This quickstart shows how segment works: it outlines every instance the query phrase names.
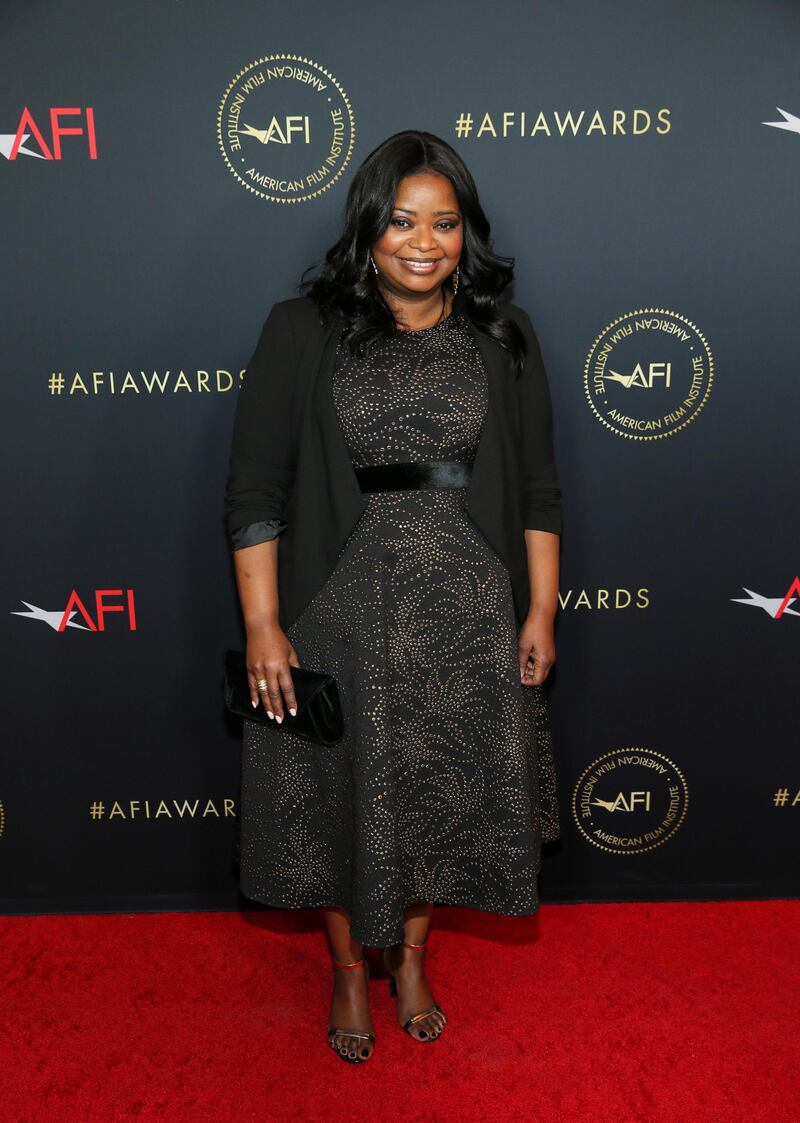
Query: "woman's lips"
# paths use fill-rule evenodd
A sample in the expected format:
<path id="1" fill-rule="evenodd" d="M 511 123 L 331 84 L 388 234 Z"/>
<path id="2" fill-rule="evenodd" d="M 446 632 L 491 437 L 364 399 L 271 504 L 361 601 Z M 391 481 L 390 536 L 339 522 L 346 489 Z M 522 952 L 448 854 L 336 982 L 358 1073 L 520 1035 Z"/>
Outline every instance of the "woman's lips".
<path id="1" fill-rule="evenodd" d="M 399 258 L 400 263 L 411 272 L 418 274 L 428 274 L 433 272 L 439 264 L 439 260 L 433 260 L 429 261 Z"/>

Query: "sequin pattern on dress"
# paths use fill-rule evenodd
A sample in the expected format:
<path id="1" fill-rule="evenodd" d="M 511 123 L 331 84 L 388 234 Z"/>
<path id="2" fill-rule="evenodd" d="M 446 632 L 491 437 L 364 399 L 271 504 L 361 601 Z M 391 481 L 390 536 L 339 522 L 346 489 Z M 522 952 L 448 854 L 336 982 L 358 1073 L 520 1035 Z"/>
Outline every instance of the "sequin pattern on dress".
<path id="1" fill-rule="evenodd" d="M 417 902 L 463 905 L 512 916 L 537 911 L 541 842 L 559 838 L 556 779 L 544 689 L 520 684 L 512 591 L 506 567 L 465 511 L 466 487 L 372 492 L 323 587 L 286 631 L 302 665 L 332 673 L 338 681 L 347 727 L 344 739 L 334 747 L 314 746 L 292 735 L 289 716 L 281 727 L 244 721 L 241 814 L 240 882 L 247 897 L 280 907 L 338 906 L 350 912 L 353 937 L 371 946 L 386 946 L 403 938 L 403 908 Z M 479 350 L 464 318 L 455 313 L 430 329 L 397 333 L 360 359 L 339 345 L 331 384 L 337 413 L 354 466 L 421 460 L 474 460 L 487 407 L 487 375 Z"/>

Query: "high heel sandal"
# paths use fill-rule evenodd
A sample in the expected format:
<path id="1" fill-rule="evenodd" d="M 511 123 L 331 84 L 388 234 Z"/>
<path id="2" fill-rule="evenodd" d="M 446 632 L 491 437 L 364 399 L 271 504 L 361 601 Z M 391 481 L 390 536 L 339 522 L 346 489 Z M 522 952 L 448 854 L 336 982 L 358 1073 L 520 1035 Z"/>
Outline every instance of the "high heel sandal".
<path id="1" fill-rule="evenodd" d="M 366 1046 L 361 1047 L 360 1056 L 353 1052 L 348 1052 L 337 1046 L 335 1040 L 336 1036 L 348 1036 L 367 1042 L 374 1048 L 375 1038 L 374 1034 L 361 1030 L 329 1027 L 327 1032 L 329 1044 L 341 1058 L 349 1063 L 356 1064 L 364 1063 L 372 1054 L 372 1047 L 364 1057 L 364 1050 Z M 369 968 L 364 958 L 350 964 L 341 963 L 332 958 L 334 966 L 340 969 L 353 969 L 364 966 L 368 982 L 369 978 Z"/>
<path id="2" fill-rule="evenodd" d="M 423 1043 L 432 1043 L 440 1036 L 446 1022 L 446 1016 L 436 1002 L 429 1008 L 411 1016 L 402 1025 L 403 1030 L 416 1041 Z M 424 1029 L 419 1029 L 416 1034 L 412 1030 L 415 1025 L 433 1014 L 439 1014 L 443 1020 L 441 1027 L 433 1034 Z M 384 965 L 389 973 L 389 995 L 394 998 L 398 998 L 398 990 L 396 981 L 387 961 L 387 953 L 390 949 L 384 948 L 382 954 Z M 421 951 L 425 949 L 426 943 L 417 945 L 402 941 L 403 946 L 413 951 Z"/>

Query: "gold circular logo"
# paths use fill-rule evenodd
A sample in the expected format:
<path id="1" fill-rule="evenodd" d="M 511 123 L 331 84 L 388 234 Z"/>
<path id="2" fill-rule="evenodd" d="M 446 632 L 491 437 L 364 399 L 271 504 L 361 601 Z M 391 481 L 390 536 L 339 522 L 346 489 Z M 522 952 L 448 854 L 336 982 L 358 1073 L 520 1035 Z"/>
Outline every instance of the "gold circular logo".
<path id="1" fill-rule="evenodd" d="M 227 87 L 217 114 L 218 144 L 228 168 L 246 189 L 272 202 L 295 203 L 312 199 L 335 184 L 350 160 L 356 131 L 349 99 L 333 75 L 312 60 L 297 55 L 279 54 L 259 58 L 240 71 Z"/>
<path id="2" fill-rule="evenodd" d="M 683 823 L 688 805 L 688 787 L 680 770 L 667 756 L 649 749 L 634 747 L 618 749 L 604 754 L 591 763 L 580 776 L 573 791 L 572 806 L 573 816 L 580 832 L 592 844 L 610 853 L 627 855 L 646 852 L 668 841 Z"/>
<path id="3" fill-rule="evenodd" d="M 593 412 L 603 425 L 619 436 L 636 440 L 654 440 L 673 435 L 693 421 L 708 399 L 713 380 L 713 357 L 706 338 L 691 321 L 675 312 L 650 308 L 627 313 L 613 321 L 597 336 L 588 352 L 584 369 L 584 387 L 587 400 Z"/>

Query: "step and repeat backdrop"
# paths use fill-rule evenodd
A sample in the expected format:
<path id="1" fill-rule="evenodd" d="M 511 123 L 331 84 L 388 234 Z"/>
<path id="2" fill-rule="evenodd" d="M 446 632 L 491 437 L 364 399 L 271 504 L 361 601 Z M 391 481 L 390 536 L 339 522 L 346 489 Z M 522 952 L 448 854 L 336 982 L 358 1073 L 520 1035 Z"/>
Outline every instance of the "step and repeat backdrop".
<path id="1" fill-rule="evenodd" d="M 507 2 L 409 3 L 385 12 L 371 3 L 80 2 L 3 5 L 0 159 L 4 211 L 2 371 L 6 513 L 1 568 L 5 613 L 5 730 L 0 771 L 0 895 L 6 912 L 235 907 L 240 730 L 223 708 L 223 650 L 245 642 L 222 512 L 233 416 L 242 375 L 272 302 L 297 295 L 296 282 L 338 237 L 347 187 L 358 164 L 384 137 L 407 127 L 435 132 L 457 147 L 477 180 L 497 251 L 516 258 L 514 300 L 532 315 L 550 379 L 565 513 L 556 666 L 548 681 L 563 834 L 542 865 L 542 898 L 553 901 L 796 896 L 800 793 L 797 718 L 800 617 L 798 478 L 800 317 L 797 313 L 800 150 L 800 9 L 788 3 Z"/>

